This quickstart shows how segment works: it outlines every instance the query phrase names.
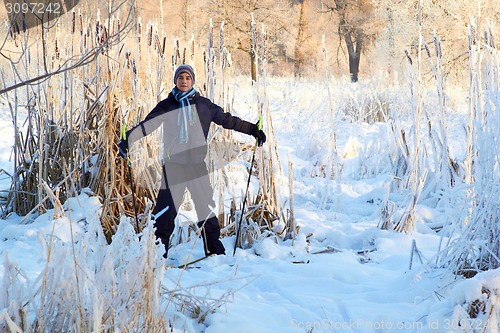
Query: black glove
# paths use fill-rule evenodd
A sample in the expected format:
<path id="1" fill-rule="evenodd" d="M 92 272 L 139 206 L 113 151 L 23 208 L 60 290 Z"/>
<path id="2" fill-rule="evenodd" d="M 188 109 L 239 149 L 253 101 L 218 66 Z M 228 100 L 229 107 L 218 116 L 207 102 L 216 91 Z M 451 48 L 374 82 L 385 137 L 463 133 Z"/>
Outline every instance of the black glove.
<path id="1" fill-rule="evenodd" d="M 262 146 L 266 141 L 266 136 L 264 132 L 265 131 L 260 130 L 256 124 L 254 124 L 254 127 L 251 134 L 257 139 L 257 142 L 258 146 Z"/>
<path id="2" fill-rule="evenodd" d="M 121 139 L 118 144 L 119 152 L 120 156 L 124 158 L 127 158 L 128 150 L 128 140 L 126 139 Z"/>

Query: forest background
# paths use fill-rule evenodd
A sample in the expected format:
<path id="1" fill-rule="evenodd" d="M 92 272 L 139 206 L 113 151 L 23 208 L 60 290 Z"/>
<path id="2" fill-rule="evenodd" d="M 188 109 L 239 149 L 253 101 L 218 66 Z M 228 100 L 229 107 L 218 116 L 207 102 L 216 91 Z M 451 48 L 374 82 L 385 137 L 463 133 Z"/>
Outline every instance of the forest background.
<path id="1" fill-rule="evenodd" d="M 457 77 L 463 77 L 467 69 L 468 51 L 466 35 L 471 16 L 481 20 L 481 15 L 496 23 L 500 13 L 495 1 L 432 0 L 422 2 L 422 14 L 419 19 L 420 0 L 404 1 L 393 0 L 381 1 L 359 0 L 263 0 L 240 1 L 184 0 L 180 1 L 136 1 L 139 16 L 158 22 L 168 36 L 174 36 L 186 42 L 192 38 L 201 46 L 206 46 L 208 21 L 213 19 L 213 25 L 218 28 L 223 21 L 225 29 L 225 46 L 231 55 L 234 72 L 247 75 L 251 74 L 251 14 L 258 25 L 263 24 L 267 35 L 266 45 L 267 49 L 268 74 L 283 76 L 300 76 L 313 77 L 324 72 L 323 44 L 328 54 L 331 74 L 336 76 L 351 75 L 355 70 L 350 70 L 350 62 L 358 61 L 361 79 L 376 74 L 384 74 L 388 80 L 397 80 L 401 75 L 406 76 L 407 53 L 415 59 L 418 50 L 419 22 L 422 27 L 422 36 L 429 41 L 434 34 L 441 38 L 444 66 L 448 79 L 453 81 Z M 494 26 L 494 34 L 498 33 L 498 26 Z M 425 71 L 430 77 L 431 71 L 428 67 Z"/>
<path id="2" fill-rule="evenodd" d="M 500 16 L 498 6 L 494 0 L 479 1 L 453 0 L 412 1 L 390 0 L 379 1 L 363 0 L 228 0 L 183 0 L 179 1 L 135 0 L 131 14 L 134 20 L 140 19 L 145 24 L 152 21 L 168 43 L 179 43 L 186 46 L 192 39 L 197 47 L 207 48 L 207 32 L 210 28 L 210 21 L 217 30 L 223 24 L 225 46 L 231 56 L 231 63 L 234 73 L 255 76 L 254 60 L 251 42 L 252 34 L 251 20 L 266 30 L 266 54 L 269 75 L 313 77 L 325 71 L 323 49 L 327 51 L 331 74 L 336 76 L 349 75 L 356 81 L 359 76 L 367 78 L 375 74 L 382 74 L 392 82 L 406 73 L 407 56 L 416 57 L 420 25 L 425 39 L 429 41 L 435 33 L 441 39 L 445 73 L 450 81 L 459 84 L 464 82 L 455 78 L 464 76 L 467 69 L 468 53 L 466 34 L 471 15 L 480 22 L 484 18 L 496 22 Z M 67 0 L 65 5 L 69 8 L 77 4 L 75 8 L 90 17 L 97 17 L 98 9 L 101 18 L 126 13 L 129 9 L 120 1 L 84 1 Z M 59 22 L 60 27 L 69 26 L 72 15 L 63 15 Z M 6 17 L 6 8 L 0 5 L 0 18 Z M 498 26 L 493 25 L 493 35 L 498 33 Z M 428 67 L 424 74 L 432 74 Z M 127 38 L 134 38 L 133 33 Z M 13 3 L 17 1 L 5 0 Z"/>

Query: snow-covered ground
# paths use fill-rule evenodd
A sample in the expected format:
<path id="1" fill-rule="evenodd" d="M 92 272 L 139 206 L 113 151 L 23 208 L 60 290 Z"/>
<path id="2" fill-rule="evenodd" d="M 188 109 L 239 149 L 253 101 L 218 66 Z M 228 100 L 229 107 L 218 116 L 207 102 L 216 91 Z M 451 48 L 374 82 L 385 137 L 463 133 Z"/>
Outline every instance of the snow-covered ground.
<path id="1" fill-rule="evenodd" d="M 228 255 L 207 258 L 190 269 L 169 268 L 154 277 L 161 279 L 162 302 L 166 319 L 171 321 L 175 332 L 451 332 L 481 331 L 485 324 L 480 320 L 465 319 L 463 304 L 481 298 L 481 285 L 500 287 L 500 271 L 483 272 L 470 280 L 453 281 L 446 270 L 434 267 L 436 255 L 448 235 L 433 231 L 428 225 L 446 225 L 460 217 L 460 207 L 449 206 L 420 203 L 416 207 L 416 231 L 408 235 L 378 228 L 382 206 L 394 175 L 389 156 L 395 152 L 387 123 L 351 123 L 336 115 L 337 146 L 340 154 L 346 151 L 340 181 L 320 177 L 322 164 L 327 159 L 331 126 L 329 97 L 324 90 L 319 95 L 320 83 L 277 81 L 269 83 L 268 94 L 284 175 L 279 186 L 286 189 L 288 182 L 288 161 L 293 162 L 294 212 L 300 231 L 295 240 L 283 240 L 272 237 L 257 241 L 251 249 L 237 249 L 236 256 L 231 255 L 235 236 L 222 239 Z M 14 215 L 0 222 L 0 252 L 3 264 L 0 268 L 0 279 L 3 290 L 0 295 L 0 309 L 9 307 L 9 293 L 29 298 L 29 292 L 18 289 L 38 286 L 37 277 L 47 272 L 47 257 L 60 258 L 60 265 L 73 260 L 56 255 L 57 251 L 71 250 L 75 258 L 83 258 L 82 270 L 89 274 L 85 267 L 98 267 L 108 253 L 114 253 L 114 267 L 131 265 L 144 245 L 130 232 L 132 228 L 125 218 L 120 226 L 119 240 L 105 246 L 94 234 L 98 224 L 99 200 L 82 193 L 79 198 L 68 200 L 64 217 L 56 218 L 51 210 L 31 223 L 19 223 L 22 218 Z M 0 119 L 0 167 L 11 172 L 10 151 L 13 141 L 10 115 L 4 107 Z M 175 266 L 203 255 L 202 240 L 192 240 L 172 248 L 166 267 Z M 239 98 L 234 111 L 245 119 L 257 119 L 255 96 L 251 86 L 242 83 L 233 88 Z M 174 294 L 197 300 L 201 322 L 184 314 L 178 306 L 168 302 L 168 296 Z M 456 135 L 450 144 L 454 155 L 464 157 L 463 137 Z M 391 193 L 391 201 L 403 208 L 409 197 L 400 193 Z M 342 87 L 351 83 L 341 82 L 334 90 L 333 103 L 343 103 Z M 460 127 L 465 118 L 458 113 L 449 128 Z M 499 328 L 489 325 L 488 330 L 496 333 Z M 0 328 L 7 322 L 0 315 Z M 287 199 L 288 191 L 283 189 L 283 200 Z M 245 184 L 232 184 L 236 188 L 242 188 Z M 156 259 L 163 269 L 163 259 Z M 399 95 L 406 95 L 402 87 Z M 48 244 L 55 244 L 51 252 Z"/>

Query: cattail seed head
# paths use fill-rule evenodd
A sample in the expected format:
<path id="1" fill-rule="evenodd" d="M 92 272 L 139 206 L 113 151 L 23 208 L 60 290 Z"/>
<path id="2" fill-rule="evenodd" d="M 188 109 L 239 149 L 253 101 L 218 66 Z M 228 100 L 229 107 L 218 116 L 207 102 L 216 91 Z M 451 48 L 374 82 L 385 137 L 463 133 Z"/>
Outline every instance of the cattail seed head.
<path id="1" fill-rule="evenodd" d="M 411 66 L 412 64 L 413 66 L 413 62 L 411 57 L 408 51 L 408 50 L 405 49 L 404 51 L 407 58 Z"/>
<path id="2" fill-rule="evenodd" d="M 442 57 L 441 46 L 441 42 L 439 38 L 439 37 L 434 34 L 433 39 L 433 41 L 435 49 L 436 56 L 437 58 L 441 58 Z"/>
<path id="3" fill-rule="evenodd" d="M 71 33 L 74 34 L 76 29 L 76 14 L 75 10 L 72 10 L 72 26 Z"/>
<path id="4" fill-rule="evenodd" d="M 148 32 L 148 46 L 151 46 L 152 45 L 153 35 L 153 26 L 150 24 Z"/>
<path id="5" fill-rule="evenodd" d="M 139 18 L 136 26 L 137 30 L 138 45 L 139 44 L 141 43 L 142 27 L 142 23 L 141 18 Z"/>
<path id="6" fill-rule="evenodd" d="M 424 47 L 426 51 L 428 58 L 431 58 L 431 54 L 428 46 L 427 43 L 424 43 Z"/>
<path id="7" fill-rule="evenodd" d="M 195 49 L 194 38 L 194 34 L 193 34 L 190 41 L 191 49 L 191 53 L 190 55 L 191 59 L 194 59 Z"/>
<path id="8" fill-rule="evenodd" d="M 108 32 L 106 27 L 102 27 L 101 44 L 104 44 L 106 41 L 108 37 Z"/>
<path id="9" fill-rule="evenodd" d="M 78 12 L 79 16 L 80 28 L 80 34 L 82 37 L 83 33 L 83 29 L 84 31 L 83 26 L 84 26 L 83 23 L 83 16 L 81 12 L 80 11 L 79 9 Z"/>
<path id="10" fill-rule="evenodd" d="M 137 75 L 137 70 L 134 59 L 131 59 L 130 62 L 130 66 L 131 64 L 132 71 L 134 75 Z"/>

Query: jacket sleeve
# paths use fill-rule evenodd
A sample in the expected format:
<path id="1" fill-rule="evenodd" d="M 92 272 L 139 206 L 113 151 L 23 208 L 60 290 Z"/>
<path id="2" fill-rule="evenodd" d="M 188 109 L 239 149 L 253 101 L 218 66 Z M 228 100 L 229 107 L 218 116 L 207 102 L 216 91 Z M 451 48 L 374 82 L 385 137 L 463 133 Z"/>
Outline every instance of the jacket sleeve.
<path id="1" fill-rule="evenodd" d="M 160 116 L 162 113 L 162 108 L 159 103 L 148 115 L 145 119 L 126 133 L 129 145 L 138 140 L 150 134 L 162 124 L 162 121 Z"/>
<path id="2" fill-rule="evenodd" d="M 243 120 L 238 117 L 232 115 L 228 112 L 224 112 L 221 107 L 211 102 L 210 108 L 213 114 L 213 119 L 212 117 L 213 122 L 221 126 L 226 129 L 230 129 L 250 135 L 254 133 L 256 129 L 256 125 L 247 121 Z"/>

